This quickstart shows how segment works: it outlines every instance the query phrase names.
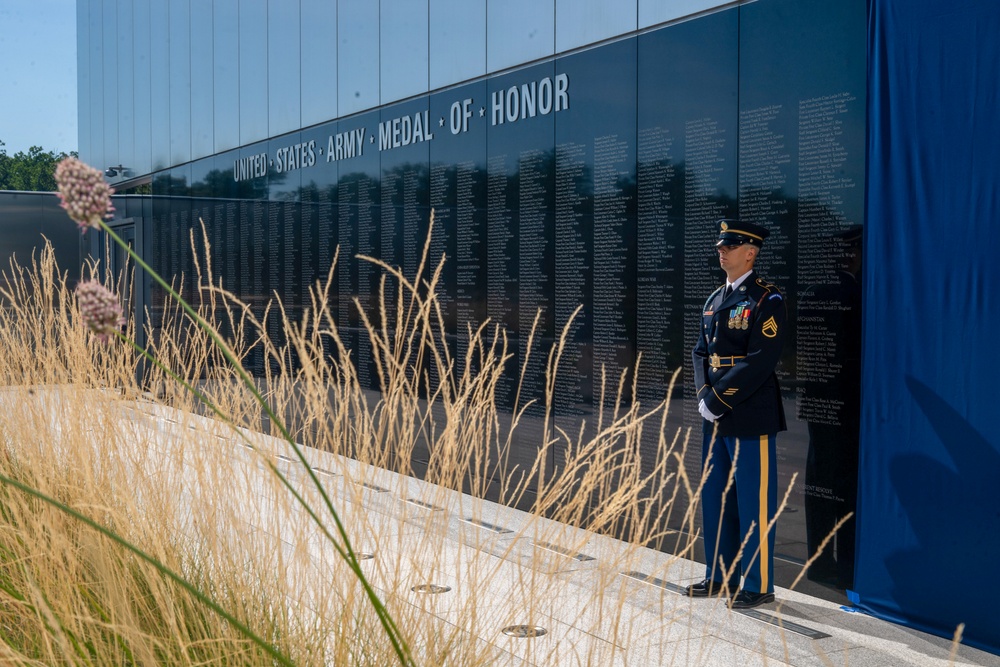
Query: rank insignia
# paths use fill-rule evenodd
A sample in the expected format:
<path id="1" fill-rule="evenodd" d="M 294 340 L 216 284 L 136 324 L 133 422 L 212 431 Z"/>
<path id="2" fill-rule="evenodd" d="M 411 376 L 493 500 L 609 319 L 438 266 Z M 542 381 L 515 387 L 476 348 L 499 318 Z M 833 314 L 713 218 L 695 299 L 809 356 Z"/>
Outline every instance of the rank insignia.
<path id="1" fill-rule="evenodd" d="M 778 326 L 776 320 L 772 315 L 762 326 L 762 332 L 765 336 L 769 338 L 773 338 L 777 335 L 778 331 Z"/>

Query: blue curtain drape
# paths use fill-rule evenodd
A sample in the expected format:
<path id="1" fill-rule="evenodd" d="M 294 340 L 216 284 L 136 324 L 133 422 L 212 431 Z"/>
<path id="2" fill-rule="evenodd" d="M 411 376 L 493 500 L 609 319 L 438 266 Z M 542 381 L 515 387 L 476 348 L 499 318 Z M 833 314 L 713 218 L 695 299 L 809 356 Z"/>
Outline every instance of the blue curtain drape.
<path id="1" fill-rule="evenodd" d="M 862 434 L 855 589 L 851 599 L 874 614 L 948 637 L 964 623 L 964 642 L 1000 654 L 1000 377 L 995 360 L 1000 354 L 1000 3 L 995 0 L 869 0 L 869 91 L 867 209 L 866 215 Z"/>

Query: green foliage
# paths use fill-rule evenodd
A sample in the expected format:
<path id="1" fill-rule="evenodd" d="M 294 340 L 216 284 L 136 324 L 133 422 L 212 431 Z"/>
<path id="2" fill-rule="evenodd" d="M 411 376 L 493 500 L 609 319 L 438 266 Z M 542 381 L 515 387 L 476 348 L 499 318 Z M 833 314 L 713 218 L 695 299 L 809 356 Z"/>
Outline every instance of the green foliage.
<path id="1" fill-rule="evenodd" d="M 78 157 L 75 151 L 69 153 L 48 151 L 39 146 L 32 146 L 27 153 L 21 151 L 11 156 L 7 154 L 4 141 L 0 140 L 0 190 L 33 191 L 51 192 L 57 189 L 54 173 L 57 162 L 69 156 Z"/>

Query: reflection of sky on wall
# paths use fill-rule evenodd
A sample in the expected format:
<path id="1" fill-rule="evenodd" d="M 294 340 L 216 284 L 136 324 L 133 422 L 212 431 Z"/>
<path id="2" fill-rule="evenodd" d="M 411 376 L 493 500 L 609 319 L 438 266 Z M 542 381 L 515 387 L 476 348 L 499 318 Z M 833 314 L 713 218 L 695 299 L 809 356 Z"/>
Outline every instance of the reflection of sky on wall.
<path id="1" fill-rule="evenodd" d="M 203 3 L 193 2 L 190 7 L 191 45 L 191 88 L 190 93 L 191 115 L 191 148 L 193 156 L 208 155 L 216 152 L 215 133 L 214 92 L 215 74 L 214 69 L 216 48 L 213 41 L 214 3 Z"/>
<path id="2" fill-rule="evenodd" d="M 638 28 L 642 29 L 665 22 L 672 21 L 711 10 L 725 3 L 718 0 L 673 0 L 666 2 L 659 0 L 638 0 Z"/>
<path id="3" fill-rule="evenodd" d="M 379 81 L 380 73 L 379 44 L 379 4 L 364 0 L 339 0 L 338 5 L 338 66 L 337 77 L 339 113 L 341 117 L 362 110 L 378 106 L 380 99 Z"/>
<path id="4" fill-rule="evenodd" d="M 169 5 L 168 17 L 169 27 L 168 52 L 169 56 L 169 103 L 170 114 L 169 137 L 169 164 L 179 164 L 192 158 L 191 148 L 192 128 L 191 122 L 192 80 L 192 52 L 191 13 L 189 4 L 174 2 Z M 110 154 L 116 154 L 116 150 L 110 150 Z M 113 101 L 106 100 L 106 105 Z"/>
<path id="5" fill-rule="evenodd" d="M 231 28 L 239 23 L 239 8 L 237 3 L 232 0 L 228 2 L 212 2 L 213 20 L 213 66 L 212 79 L 213 83 L 214 137 L 215 151 L 222 151 L 240 146 L 240 59 L 233 54 L 239 54 L 240 32 Z M 199 92 L 192 92 L 197 97 Z M 305 105 L 306 96 L 302 97 Z"/>
<path id="6" fill-rule="evenodd" d="M 382 0 L 379 4 L 380 14 L 380 100 L 384 103 L 428 92 L 428 3 L 409 0 Z"/>
<path id="7" fill-rule="evenodd" d="M 268 137 L 301 128 L 301 92 L 302 84 L 301 71 L 302 55 L 297 45 L 301 35 L 300 5 L 296 2 L 269 2 L 267 10 L 267 99 Z"/>

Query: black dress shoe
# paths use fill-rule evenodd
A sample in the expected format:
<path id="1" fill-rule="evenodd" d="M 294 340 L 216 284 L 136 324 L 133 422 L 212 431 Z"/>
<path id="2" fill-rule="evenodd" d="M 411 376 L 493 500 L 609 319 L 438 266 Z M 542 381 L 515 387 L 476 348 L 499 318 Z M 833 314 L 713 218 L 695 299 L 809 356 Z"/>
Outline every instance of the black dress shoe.
<path id="1" fill-rule="evenodd" d="M 732 609 L 750 609 L 765 604 L 774 602 L 775 598 L 774 593 L 756 593 L 741 589 L 733 599 L 732 604 Z"/>
<path id="2" fill-rule="evenodd" d="M 722 583 L 713 581 L 706 578 L 700 582 L 686 586 L 686 594 L 690 597 L 698 597 L 696 598 L 715 596 L 731 595 L 737 590 L 736 586 L 727 587 Z"/>

